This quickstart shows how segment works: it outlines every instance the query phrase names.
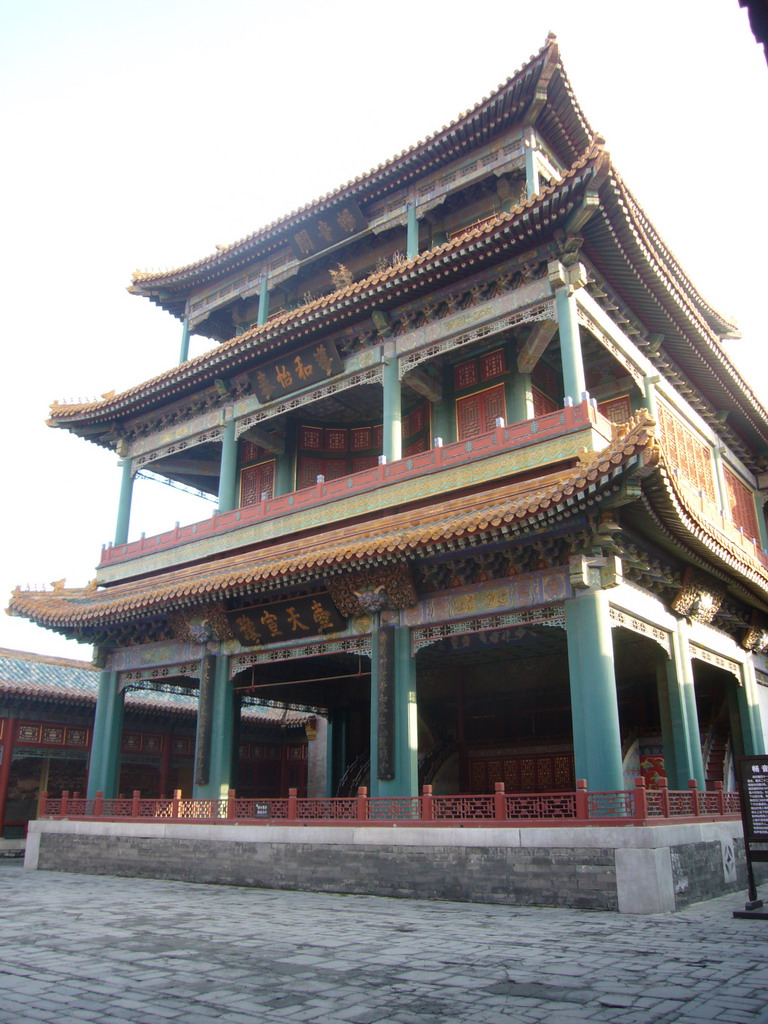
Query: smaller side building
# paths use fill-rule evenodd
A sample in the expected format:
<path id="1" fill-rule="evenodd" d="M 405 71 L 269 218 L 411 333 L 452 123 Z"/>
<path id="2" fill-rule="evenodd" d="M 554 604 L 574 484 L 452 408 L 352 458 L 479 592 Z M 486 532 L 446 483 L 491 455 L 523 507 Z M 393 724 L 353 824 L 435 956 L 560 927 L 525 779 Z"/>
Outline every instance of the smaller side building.
<path id="1" fill-rule="evenodd" d="M 36 818 L 42 793 L 58 796 L 64 791 L 86 793 L 100 670 L 85 662 L 51 657 L 0 648 L 0 843 L 24 838 L 29 820 Z M 126 692 L 119 774 L 119 791 L 127 794 L 139 789 L 146 797 L 161 797 L 180 789 L 184 795 L 192 795 L 198 696 L 161 682 L 142 684 L 153 688 Z M 291 786 L 302 796 L 324 787 L 324 756 L 316 756 L 324 735 L 324 721 L 305 712 L 244 701 L 234 767 L 239 795 L 260 798 L 285 796 Z"/>

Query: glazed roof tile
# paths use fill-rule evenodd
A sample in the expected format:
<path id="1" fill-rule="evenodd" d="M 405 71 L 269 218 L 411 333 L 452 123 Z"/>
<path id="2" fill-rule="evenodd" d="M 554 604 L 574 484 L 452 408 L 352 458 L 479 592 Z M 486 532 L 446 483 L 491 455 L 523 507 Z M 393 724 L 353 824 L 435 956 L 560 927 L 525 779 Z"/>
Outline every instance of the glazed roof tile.
<path id="1" fill-rule="evenodd" d="M 177 606 L 209 602 L 213 598 L 246 592 L 255 586 L 265 589 L 299 579 L 317 578 L 344 565 L 396 560 L 431 545 L 447 546 L 478 534 L 494 536 L 526 527 L 530 520 L 553 511 L 563 503 L 574 502 L 587 490 L 653 448 L 653 423 L 645 419 L 594 459 L 589 466 L 524 481 L 515 481 L 434 505 L 382 516 L 377 519 L 266 545 L 200 566 L 186 567 L 93 592 L 78 588 L 55 593 L 14 590 L 8 612 L 30 618 L 53 629 L 92 628 L 104 623 L 124 621 Z"/>
<path id="2" fill-rule="evenodd" d="M 99 670 L 89 663 L 0 648 L 0 702 L 4 697 L 31 701 L 91 706 L 96 704 L 99 684 Z M 125 704 L 129 710 L 154 711 L 169 714 L 197 714 L 198 699 L 195 695 L 147 691 L 127 691 Z M 306 721 L 307 715 L 278 708 L 249 706 L 242 711 L 250 720 L 276 724 L 285 720 L 294 725 Z"/>
<path id="3" fill-rule="evenodd" d="M 354 179 L 229 245 L 219 247 L 216 252 L 179 268 L 163 271 L 135 271 L 130 291 L 148 295 L 152 286 L 190 288 L 203 274 L 227 273 L 236 262 L 244 257 L 253 260 L 258 249 L 333 203 L 352 197 L 369 197 L 401 187 L 403 176 L 409 181 L 428 162 L 436 158 L 438 164 L 456 159 L 458 153 L 476 147 L 499 133 L 502 127 L 521 120 L 523 112 L 536 100 L 537 85 L 547 83 L 558 73 L 562 79 L 561 98 L 569 107 L 550 125 L 557 140 L 566 146 L 572 161 L 584 150 L 593 133 L 573 94 L 561 63 L 555 35 L 551 32 L 541 49 L 494 91 L 439 130 Z"/>

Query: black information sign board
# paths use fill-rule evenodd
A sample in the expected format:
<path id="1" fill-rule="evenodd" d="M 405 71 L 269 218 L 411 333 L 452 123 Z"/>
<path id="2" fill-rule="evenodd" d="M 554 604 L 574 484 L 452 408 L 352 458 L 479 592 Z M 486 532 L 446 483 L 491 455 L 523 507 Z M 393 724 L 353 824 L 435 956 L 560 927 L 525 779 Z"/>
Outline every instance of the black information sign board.
<path id="1" fill-rule="evenodd" d="M 768 862 L 768 849 L 753 849 L 752 844 L 768 844 L 768 755 L 754 755 L 737 758 L 737 770 L 746 855 L 749 891 L 745 911 L 734 912 L 734 917 L 755 917 L 763 919 L 768 918 L 768 913 L 760 912 L 764 902 L 758 898 L 753 869 L 753 862 Z"/>

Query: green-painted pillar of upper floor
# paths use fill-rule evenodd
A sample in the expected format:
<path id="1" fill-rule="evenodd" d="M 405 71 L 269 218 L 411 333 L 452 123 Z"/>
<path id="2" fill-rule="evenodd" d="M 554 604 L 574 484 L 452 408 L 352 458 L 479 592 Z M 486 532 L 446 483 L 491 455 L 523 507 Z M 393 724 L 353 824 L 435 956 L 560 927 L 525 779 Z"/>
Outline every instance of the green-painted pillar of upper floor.
<path id="1" fill-rule="evenodd" d="M 370 767 L 370 796 L 418 796 L 418 760 L 416 666 L 411 650 L 409 628 L 400 626 L 376 625 L 372 639 Z"/>
<path id="2" fill-rule="evenodd" d="M 257 326 L 261 326 L 267 322 L 269 315 L 269 300 L 268 277 L 266 276 L 262 278 L 260 289 L 257 317 Z"/>
<path id="3" fill-rule="evenodd" d="M 419 255 L 419 224 L 416 209 L 416 204 L 409 202 L 407 205 L 407 233 L 406 254 L 408 259 L 412 259 Z"/>
<path id="4" fill-rule="evenodd" d="M 189 360 L 190 333 L 188 320 L 185 316 L 182 323 L 182 336 L 181 341 L 179 363 L 181 364 Z"/>
<path id="5" fill-rule="evenodd" d="M 718 506 L 726 514 L 728 514 L 729 506 L 728 493 L 725 478 L 723 463 L 723 447 L 717 441 L 712 448 L 715 474 L 715 482 L 718 500 Z"/>
<path id="6" fill-rule="evenodd" d="M 237 444 L 234 418 L 225 421 L 222 443 L 218 500 L 218 511 L 222 513 L 231 511 L 236 508 L 238 503 L 237 484 Z"/>
<path id="7" fill-rule="evenodd" d="M 540 191 L 540 180 L 537 157 L 537 141 L 534 133 L 530 130 L 524 140 L 524 144 L 526 181 L 526 194 L 529 199 Z"/>
<path id="8" fill-rule="evenodd" d="M 120 464 L 122 470 L 121 483 L 115 532 L 115 544 L 118 545 L 127 543 L 129 532 L 134 476 L 132 470 L 132 459 L 124 458 Z"/>
<path id="9" fill-rule="evenodd" d="M 517 372 L 508 378 L 507 389 L 507 398 L 509 410 L 508 421 L 512 423 L 519 423 L 534 418 L 533 387 L 531 374 Z"/>
<path id="10" fill-rule="evenodd" d="M 104 669 L 100 672 L 98 693 L 88 771 L 87 796 L 92 799 L 99 791 L 106 797 L 111 798 L 118 795 L 121 744 L 124 708 L 124 694 L 118 689 L 118 676 L 116 672 Z"/>
<path id="11" fill-rule="evenodd" d="M 385 353 L 383 364 L 382 382 L 383 386 L 383 454 L 388 462 L 398 461 L 402 456 L 402 428 L 401 385 L 399 377 L 399 360 L 393 348 L 389 354 Z"/>
<path id="12" fill-rule="evenodd" d="M 564 387 L 564 396 L 571 399 L 574 405 L 579 403 L 586 390 L 586 381 L 579 329 L 575 291 L 586 283 L 586 273 L 582 265 L 566 266 L 559 261 L 553 261 L 548 266 L 548 276 L 555 298 Z"/>
<path id="13" fill-rule="evenodd" d="M 576 778 L 586 778 L 591 791 L 613 791 L 623 789 L 622 750 L 608 596 L 605 590 L 585 590 L 565 602 L 565 612 L 572 711 L 574 753 Z"/>

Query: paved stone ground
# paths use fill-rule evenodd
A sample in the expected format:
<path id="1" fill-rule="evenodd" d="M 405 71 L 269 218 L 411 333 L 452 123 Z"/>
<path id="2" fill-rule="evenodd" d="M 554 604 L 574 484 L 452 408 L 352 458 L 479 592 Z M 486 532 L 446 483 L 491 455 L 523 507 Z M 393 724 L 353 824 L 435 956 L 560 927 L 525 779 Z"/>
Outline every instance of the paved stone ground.
<path id="1" fill-rule="evenodd" d="M 768 1021 L 768 921 L 734 920 L 731 911 L 743 907 L 744 895 L 728 896 L 670 915 L 636 917 L 607 913 L 400 900 L 375 897 L 299 893 L 45 872 L 24 872 L 19 861 L 0 859 L 0 1021 L 5 1024 L 98 1022 L 140 1024 L 287 1024 L 305 1022 L 324 1024 L 441 1024 L 445 1022 L 507 1024 L 608 1022 L 612 1024 L 763 1024 Z"/>

